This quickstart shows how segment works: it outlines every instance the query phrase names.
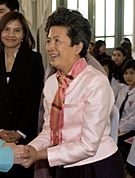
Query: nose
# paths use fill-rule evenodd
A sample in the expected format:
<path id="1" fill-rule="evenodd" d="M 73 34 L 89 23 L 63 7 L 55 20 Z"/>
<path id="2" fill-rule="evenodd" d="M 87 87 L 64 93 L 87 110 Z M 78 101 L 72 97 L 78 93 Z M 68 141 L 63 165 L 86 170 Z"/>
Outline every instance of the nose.
<path id="1" fill-rule="evenodd" d="M 55 43 L 52 41 L 50 41 L 50 42 L 46 44 L 46 50 L 49 52 L 55 49 Z"/>
<path id="2" fill-rule="evenodd" d="M 116 61 L 118 60 L 118 56 L 114 56 L 113 58 L 115 62 Z"/>
<path id="3" fill-rule="evenodd" d="M 7 32 L 7 35 L 14 35 L 18 34 L 18 32 L 16 28 L 8 28 L 6 32 Z"/>
<path id="4" fill-rule="evenodd" d="M 9 30 L 8 32 L 8 36 L 13 36 L 14 35 L 14 31 L 13 30 Z"/>
<path id="5" fill-rule="evenodd" d="M 130 74 L 127 74 L 125 75 L 128 80 L 131 76 L 130 75 Z"/>

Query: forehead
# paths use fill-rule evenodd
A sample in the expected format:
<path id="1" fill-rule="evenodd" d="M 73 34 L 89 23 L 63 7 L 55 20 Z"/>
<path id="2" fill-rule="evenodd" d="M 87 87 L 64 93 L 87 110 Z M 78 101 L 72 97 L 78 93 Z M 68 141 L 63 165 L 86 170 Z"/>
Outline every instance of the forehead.
<path id="1" fill-rule="evenodd" d="M 135 73 L 135 70 L 131 67 L 129 68 L 128 68 L 124 71 L 127 72 L 131 72 Z"/>
<path id="2" fill-rule="evenodd" d="M 6 27 L 12 27 L 10 26 L 18 27 L 22 27 L 22 25 L 20 21 L 18 20 L 13 20 L 9 21 L 6 25 Z"/>
<path id="3" fill-rule="evenodd" d="M 51 36 L 59 36 L 57 37 L 63 36 L 67 36 L 68 30 L 68 28 L 63 26 L 52 26 L 49 31 L 48 37 Z"/>
<path id="4" fill-rule="evenodd" d="M 115 50 L 114 49 L 113 54 L 117 54 L 122 55 L 124 54 L 119 50 Z"/>

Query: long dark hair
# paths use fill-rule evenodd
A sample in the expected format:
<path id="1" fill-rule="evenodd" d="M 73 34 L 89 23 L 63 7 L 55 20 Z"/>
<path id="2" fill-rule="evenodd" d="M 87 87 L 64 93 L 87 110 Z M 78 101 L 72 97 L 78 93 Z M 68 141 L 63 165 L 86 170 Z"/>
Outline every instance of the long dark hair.
<path id="1" fill-rule="evenodd" d="M 22 24 L 23 31 L 24 37 L 23 35 L 23 40 L 21 44 L 21 47 L 27 49 L 25 48 L 32 49 L 35 47 L 35 41 L 30 30 L 27 22 L 25 18 L 21 13 L 14 11 L 6 13 L 1 19 L 0 22 L 0 48 L 1 50 L 4 46 L 1 40 L 1 34 L 7 23 L 17 20 Z"/>

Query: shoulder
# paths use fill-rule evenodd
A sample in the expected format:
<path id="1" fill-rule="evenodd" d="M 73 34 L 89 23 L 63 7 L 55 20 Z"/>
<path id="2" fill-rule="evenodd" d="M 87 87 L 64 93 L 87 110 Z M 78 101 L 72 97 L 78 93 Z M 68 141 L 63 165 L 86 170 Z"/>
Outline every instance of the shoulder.
<path id="1" fill-rule="evenodd" d="M 57 81 L 56 73 L 52 74 L 51 76 L 46 79 L 46 85 L 50 85 L 51 83 L 51 86 L 53 81 L 53 85 L 58 82 Z"/>
<path id="2" fill-rule="evenodd" d="M 41 53 L 31 50 L 29 50 L 25 51 L 25 53 L 23 55 L 23 59 L 24 57 L 26 61 L 34 65 L 34 64 L 37 65 L 43 66 L 43 62 Z"/>
<path id="3" fill-rule="evenodd" d="M 38 52 L 33 50 L 30 50 L 25 53 L 32 56 L 32 57 L 42 59 L 42 57 L 41 53 Z"/>
<path id="4" fill-rule="evenodd" d="M 42 58 L 41 53 L 34 51 L 30 49 L 28 49 L 23 51 L 23 49 L 21 49 L 18 51 L 17 58 L 22 62 L 20 62 L 22 65 L 23 68 L 25 66 L 26 69 L 31 71 L 32 70 L 38 71 L 36 70 L 38 70 L 40 74 L 43 73 L 44 73 L 44 69 L 43 62 Z"/>
<path id="5" fill-rule="evenodd" d="M 82 73 L 82 75 L 83 75 L 87 78 L 89 79 L 87 80 L 96 80 L 97 82 L 100 81 L 108 81 L 108 79 L 106 75 L 105 75 L 100 71 L 94 67 L 90 65 L 88 65 L 84 70 Z"/>
<path id="6" fill-rule="evenodd" d="M 88 65 L 83 72 L 85 73 L 83 75 L 82 73 L 82 78 L 78 79 L 78 83 L 79 82 L 83 85 L 85 90 L 86 90 L 87 93 L 92 92 L 96 94 L 96 95 L 100 93 L 105 96 L 107 92 L 108 94 L 108 96 L 113 96 L 111 95 L 115 96 L 114 95 L 108 79 L 107 76 L 106 76 L 101 72 L 90 65 Z"/>
<path id="7" fill-rule="evenodd" d="M 106 74 L 103 67 L 102 66 L 95 58 L 95 57 L 89 54 L 87 54 L 86 58 L 88 65 L 91 65 L 95 68 L 101 72 L 105 75 L 106 75 Z"/>
<path id="8" fill-rule="evenodd" d="M 129 87 L 126 85 L 121 85 L 120 93 L 127 93 L 129 91 Z"/>
<path id="9" fill-rule="evenodd" d="M 124 99 L 126 95 L 129 90 L 129 87 L 127 85 L 123 85 L 121 89 L 119 91 L 116 101 L 117 103 L 117 99 L 119 101 L 120 100 L 121 101 L 123 97 Z"/>
<path id="10" fill-rule="evenodd" d="M 20 48 L 18 52 L 18 55 L 21 56 L 25 56 L 26 57 L 27 56 L 35 58 L 42 58 L 42 57 L 41 53 L 38 52 L 34 50 L 30 49 Z"/>

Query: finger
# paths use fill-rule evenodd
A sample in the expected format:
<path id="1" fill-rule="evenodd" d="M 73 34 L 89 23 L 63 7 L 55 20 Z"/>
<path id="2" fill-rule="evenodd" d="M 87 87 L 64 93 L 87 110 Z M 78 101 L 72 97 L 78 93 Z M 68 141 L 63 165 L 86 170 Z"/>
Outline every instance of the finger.
<path id="1" fill-rule="evenodd" d="M 32 147 L 30 147 L 26 145 L 25 147 L 24 145 L 24 150 L 29 152 L 31 148 Z"/>
<path id="2" fill-rule="evenodd" d="M 21 165 L 25 168 L 28 168 L 30 166 L 27 164 L 22 163 Z"/>
<path id="3" fill-rule="evenodd" d="M 32 163 L 31 164 L 30 160 L 26 159 L 25 158 L 21 164 L 23 167 L 28 168 Z"/>
<path id="4" fill-rule="evenodd" d="M 21 158 L 26 159 L 30 158 L 30 155 L 28 153 L 24 153 L 20 155 Z"/>
<path id="5" fill-rule="evenodd" d="M 16 164 L 22 164 L 20 165 L 25 164 L 23 165 L 28 164 L 28 159 L 16 158 L 14 160 L 15 165 Z"/>

